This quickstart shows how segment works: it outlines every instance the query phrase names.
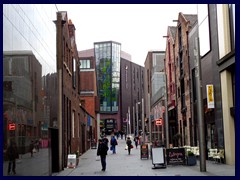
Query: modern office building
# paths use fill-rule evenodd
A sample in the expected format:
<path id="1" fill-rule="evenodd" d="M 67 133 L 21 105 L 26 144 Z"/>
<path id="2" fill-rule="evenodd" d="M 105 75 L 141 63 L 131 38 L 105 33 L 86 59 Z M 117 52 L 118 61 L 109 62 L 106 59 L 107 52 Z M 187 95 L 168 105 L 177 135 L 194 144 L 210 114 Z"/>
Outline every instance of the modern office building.
<path id="1" fill-rule="evenodd" d="M 122 55 L 121 48 L 121 44 L 113 41 L 108 41 L 104 42 L 94 42 L 94 51 L 96 63 L 96 69 L 97 83 L 99 102 L 99 110 L 101 123 L 103 123 L 105 132 L 109 134 L 114 130 L 120 130 L 121 121 L 120 120 L 121 116 L 120 109 L 120 67 L 121 53 Z"/>
<path id="2" fill-rule="evenodd" d="M 107 134 L 110 134 L 111 132 L 120 130 L 127 131 L 127 119 L 129 118 L 128 114 L 130 114 L 131 128 L 131 132 L 134 133 L 134 126 L 133 122 L 135 117 L 135 113 L 132 106 L 135 106 L 136 102 L 140 102 L 143 96 L 143 67 L 140 66 L 131 62 L 131 56 L 127 53 L 121 50 L 121 44 L 113 41 L 105 41 L 103 42 L 96 42 L 93 49 L 79 51 L 79 56 L 81 64 L 81 82 L 85 82 L 81 86 L 81 103 L 85 104 L 85 108 L 94 114 L 95 112 L 95 117 L 98 118 L 100 128 L 98 133 L 103 131 Z"/>
<path id="3" fill-rule="evenodd" d="M 56 6 L 48 4 L 47 5 L 27 4 L 3 4 L 3 47 L 4 71 L 5 71 L 3 79 L 5 81 L 4 86 L 9 100 L 3 98 L 3 103 L 9 107 L 3 111 L 11 111 L 12 121 L 5 121 L 4 139 L 4 150 L 6 150 L 7 144 L 10 140 L 9 135 L 11 132 L 11 140 L 15 141 L 21 154 L 20 155 L 22 163 L 16 165 L 18 166 L 17 175 L 22 176 L 28 176 L 33 175 L 37 176 L 42 175 L 51 175 L 51 170 L 49 160 L 50 156 L 48 146 L 40 144 L 42 147 L 41 152 L 45 154 L 42 158 L 43 167 L 40 163 L 36 163 L 34 158 L 31 159 L 28 150 L 31 140 L 37 140 L 41 138 L 41 131 L 40 125 L 43 121 L 42 113 L 38 114 L 42 107 L 41 82 L 41 76 L 50 73 L 56 72 L 56 28 L 52 20 L 56 19 Z M 9 124 L 15 122 L 15 128 L 11 130 L 7 128 Z M 5 175 L 7 170 L 5 168 L 3 175 Z M 27 158 L 28 163 L 23 163 L 27 160 L 24 158 Z M 30 164 L 34 164 L 34 166 L 28 165 Z"/>
<path id="4" fill-rule="evenodd" d="M 146 58 L 144 65 L 145 65 L 144 88 L 145 105 L 146 113 L 146 117 L 148 120 L 148 130 L 149 128 L 149 122 L 151 123 L 151 127 L 152 137 L 151 141 L 156 141 L 156 140 L 162 145 L 165 141 L 165 135 L 164 126 L 162 125 L 156 125 L 156 120 L 161 118 L 163 121 L 163 125 L 164 123 L 164 115 L 163 113 L 165 109 L 164 105 L 165 93 L 165 74 L 164 67 L 165 51 L 149 51 Z"/>
<path id="5" fill-rule="evenodd" d="M 235 4 L 212 4 L 206 5 L 198 4 L 198 22 L 199 26 L 198 30 L 200 42 L 200 51 L 202 71 L 202 88 L 203 99 L 206 143 L 207 148 L 213 148 L 224 149 L 224 156 L 226 164 L 235 165 L 235 159 L 235 104 Z M 194 78 L 194 69 L 193 67 L 192 72 L 193 80 Z"/>
<path id="6" fill-rule="evenodd" d="M 128 60 L 126 59 L 131 59 L 124 56 L 122 51 L 121 62 L 121 70 L 120 74 L 121 78 L 120 77 L 121 82 L 120 91 L 120 105 L 121 119 L 120 123 L 121 123 L 120 130 L 121 129 L 128 133 L 134 134 L 138 134 L 142 129 L 143 125 L 146 129 L 147 125 L 145 122 L 145 119 L 146 115 L 145 111 L 146 110 L 142 111 L 142 106 L 143 108 L 144 104 L 142 104 L 142 100 L 144 100 L 144 67 L 143 67 Z M 142 122 L 144 122 L 144 126 L 143 124 Z"/>
<path id="7" fill-rule="evenodd" d="M 235 116 L 235 102 L 236 94 L 235 87 L 236 89 L 235 80 L 236 75 L 235 54 L 235 4 L 218 4 L 214 6 L 217 10 L 217 20 L 218 44 L 219 54 L 218 58 L 217 63 L 219 67 L 220 77 L 222 104 L 223 121 L 224 141 L 226 164 L 235 165 L 235 128 L 236 130 L 235 123 L 236 125 Z M 210 9 L 214 10 L 210 4 L 209 6 Z"/>

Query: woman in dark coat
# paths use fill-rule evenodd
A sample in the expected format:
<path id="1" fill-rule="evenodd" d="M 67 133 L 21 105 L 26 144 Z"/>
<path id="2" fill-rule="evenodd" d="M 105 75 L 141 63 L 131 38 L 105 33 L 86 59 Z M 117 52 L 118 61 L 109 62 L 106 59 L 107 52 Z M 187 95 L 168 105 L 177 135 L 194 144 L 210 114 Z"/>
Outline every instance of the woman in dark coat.
<path id="1" fill-rule="evenodd" d="M 108 149 L 108 147 L 104 142 L 103 144 L 102 139 L 99 139 L 99 142 L 97 152 L 97 156 L 100 156 L 102 168 L 102 171 L 105 171 L 106 169 L 106 157 Z"/>

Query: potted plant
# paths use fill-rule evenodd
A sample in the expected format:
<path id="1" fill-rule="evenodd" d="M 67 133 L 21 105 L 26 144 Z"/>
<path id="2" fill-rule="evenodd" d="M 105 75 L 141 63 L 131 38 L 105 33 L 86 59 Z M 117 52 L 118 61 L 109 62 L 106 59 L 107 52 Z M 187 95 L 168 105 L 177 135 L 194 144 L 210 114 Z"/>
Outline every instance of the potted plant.
<path id="1" fill-rule="evenodd" d="M 186 160 L 187 164 L 187 165 L 192 166 L 192 165 L 196 165 L 196 157 L 193 152 L 189 151 L 188 150 L 187 157 L 187 162 Z"/>

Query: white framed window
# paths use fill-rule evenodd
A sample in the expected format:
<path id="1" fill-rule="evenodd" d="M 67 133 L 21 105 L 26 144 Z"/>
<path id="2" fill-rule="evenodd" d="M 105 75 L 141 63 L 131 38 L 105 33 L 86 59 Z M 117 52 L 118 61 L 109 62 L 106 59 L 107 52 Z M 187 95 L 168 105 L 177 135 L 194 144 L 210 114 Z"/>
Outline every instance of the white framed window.
<path id="1" fill-rule="evenodd" d="M 83 69 L 90 69 L 90 60 L 80 60 L 81 64 L 80 68 Z"/>

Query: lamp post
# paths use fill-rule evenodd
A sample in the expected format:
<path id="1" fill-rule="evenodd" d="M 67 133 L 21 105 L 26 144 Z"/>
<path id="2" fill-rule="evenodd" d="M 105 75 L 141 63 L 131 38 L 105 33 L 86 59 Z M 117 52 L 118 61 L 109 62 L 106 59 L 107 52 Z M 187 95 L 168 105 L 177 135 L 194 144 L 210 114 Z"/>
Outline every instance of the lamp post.
<path id="1" fill-rule="evenodd" d="M 128 121 L 129 121 L 128 117 L 128 113 L 126 113 L 126 120 L 127 118 L 126 125 L 126 135 L 127 137 L 129 133 L 128 128 Z"/>
<path id="2" fill-rule="evenodd" d="M 137 124 L 136 122 L 137 126 L 136 124 L 137 128 L 136 126 L 137 130 L 137 136 L 139 133 L 139 119 L 138 114 L 139 116 L 138 111 L 138 105 L 142 102 L 137 102 L 136 105 L 136 120 Z"/>
<path id="3" fill-rule="evenodd" d="M 145 144 L 145 129 L 144 116 L 144 100 L 142 97 L 142 126 L 143 140 L 143 144 Z"/>
<path id="4" fill-rule="evenodd" d="M 135 109 L 133 105 L 133 114 L 132 112 L 133 120 L 133 129 L 134 137 L 136 135 L 135 131 L 136 133 L 135 120 Z"/>
<path id="5" fill-rule="evenodd" d="M 151 112 L 150 107 L 150 102 L 151 104 L 150 99 L 150 95 L 148 92 L 148 105 L 149 119 L 149 141 L 151 144 L 152 140 L 152 124 L 151 113 L 150 110 Z"/>
<path id="6" fill-rule="evenodd" d="M 128 121 L 129 131 L 129 135 L 131 135 L 131 127 L 130 114 L 130 107 L 128 105 Z"/>
<path id="7" fill-rule="evenodd" d="M 200 144 L 199 142 L 200 156 L 200 171 L 202 172 L 206 172 L 206 158 L 205 160 L 206 155 L 205 148 L 206 148 L 205 139 L 205 133 L 203 113 L 203 109 L 202 94 L 202 86 L 201 82 L 202 78 L 201 71 L 200 53 L 199 48 L 199 40 L 197 36 L 195 40 L 195 45 L 194 54 L 196 58 L 195 61 L 195 71 L 196 85 L 197 103 L 197 109 L 199 129 L 199 138 Z"/>
<path id="8" fill-rule="evenodd" d="M 166 139 L 166 148 L 169 148 L 169 130 L 168 115 L 168 86 L 167 79 L 166 64 L 166 59 L 164 59 L 164 67 L 165 75 L 164 73 L 165 81 L 165 123 Z M 169 41 L 169 36 L 163 36 L 163 38 L 167 38 L 167 41 Z M 170 62 L 170 59 L 169 60 Z"/>

